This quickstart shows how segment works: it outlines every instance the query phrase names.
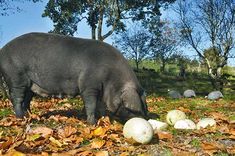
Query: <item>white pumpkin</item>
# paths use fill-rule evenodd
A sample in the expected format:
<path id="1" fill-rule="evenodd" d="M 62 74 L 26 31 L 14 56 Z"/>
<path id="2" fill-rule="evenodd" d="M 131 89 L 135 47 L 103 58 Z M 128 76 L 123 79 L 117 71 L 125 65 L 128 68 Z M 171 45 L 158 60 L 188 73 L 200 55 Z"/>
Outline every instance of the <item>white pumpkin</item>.
<path id="1" fill-rule="evenodd" d="M 151 125 L 152 126 L 154 131 L 159 130 L 163 130 L 167 128 L 168 126 L 168 124 L 164 122 L 158 121 L 153 119 L 149 119 L 148 121 Z"/>
<path id="2" fill-rule="evenodd" d="M 171 125 L 173 125 L 179 120 L 187 119 L 186 118 L 186 114 L 183 112 L 179 110 L 172 110 L 168 112 L 166 118 L 167 123 Z"/>
<path id="3" fill-rule="evenodd" d="M 137 142 L 140 143 L 145 144 L 149 143 L 152 139 L 153 135 L 154 134 L 153 129 L 149 122 L 142 118 L 140 118 L 134 117 L 136 118 L 129 119 L 125 124 L 123 128 L 123 134 L 125 138 L 131 138 Z"/>
<path id="4" fill-rule="evenodd" d="M 196 125 L 192 120 L 186 119 L 182 119 L 184 120 L 179 120 L 175 123 L 174 128 L 177 129 L 196 129 Z"/>
<path id="5" fill-rule="evenodd" d="M 196 129 L 206 128 L 208 126 L 212 126 L 216 125 L 216 121 L 212 118 L 201 118 L 203 119 L 199 120 L 199 122 L 198 122 L 196 127 L 198 128 Z"/>

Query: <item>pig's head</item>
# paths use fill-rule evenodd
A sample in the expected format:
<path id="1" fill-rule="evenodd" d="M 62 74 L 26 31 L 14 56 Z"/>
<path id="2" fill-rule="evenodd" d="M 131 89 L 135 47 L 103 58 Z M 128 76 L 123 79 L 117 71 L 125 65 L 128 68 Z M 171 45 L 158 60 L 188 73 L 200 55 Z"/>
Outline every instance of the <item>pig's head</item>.
<path id="1" fill-rule="evenodd" d="M 125 87 L 122 91 L 120 98 L 120 103 L 115 113 L 115 117 L 116 116 L 122 120 L 124 121 L 129 119 L 133 117 L 142 117 L 146 119 L 148 118 L 148 111 L 146 102 L 145 95 L 144 91 L 141 89 L 137 89 L 134 87 Z"/>

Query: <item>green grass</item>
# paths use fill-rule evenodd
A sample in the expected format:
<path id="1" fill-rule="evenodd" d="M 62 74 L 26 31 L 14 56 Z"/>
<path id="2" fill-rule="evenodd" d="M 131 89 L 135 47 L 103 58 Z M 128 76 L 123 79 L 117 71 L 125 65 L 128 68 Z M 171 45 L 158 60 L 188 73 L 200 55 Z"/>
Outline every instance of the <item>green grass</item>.
<path id="1" fill-rule="evenodd" d="M 4 109 L 0 109 L 0 119 L 2 119 L 7 116 L 11 114 L 13 114 L 13 112 L 11 108 L 6 108 Z"/>
<path id="2" fill-rule="evenodd" d="M 201 141 L 199 139 L 195 138 L 194 137 L 190 143 L 193 147 L 199 148 L 201 143 Z"/>
<path id="3" fill-rule="evenodd" d="M 179 71 L 179 67 L 175 64 L 166 64 L 166 69 L 164 73 L 160 73 L 160 63 L 152 60 L 144 60 L 139 66 L 139 72 L 136 72 L 136 74 L 143 87 L 145 88 L 148 94 L 162 95 L 166 95 L 168 89 L 172 89 L 177 90 L 183 93 L 184 90 L 188 89 L 192 89 L 196 91 L 197 95 L 204 96 L 208 95 L 209 92 L 213 91 L 213 89 L 208 77 L 207 74 L 205 67 L 198 71 L 198 67 L 190 66 L 188 63 L 187 67 L 186 72 L 186 77 L 187 78 L 183 79 L 178 76 Z M 233 96 L 235 93 L 235 67 L 225 67 L 223 71 L 225 75 L 229 75 L 227 84 L 225 85 L 224 92 L 225 98 L 233 100 L 235 100 L 235 96 Z M 133 60 L 129 60 L 130 65 L 135 69 L 135 65 Z M 153 69 L 155 72 L 147 70 L 143 70 L 143 66 L 146 69 Z"/>
<path id="4" fill-rule="evenodd" d="M 157 95 L 166 96 L 168 91 L 166 90 L 170 89 L 173 90 L 177 90 L 183 94 L 183 91 L 187 89 L 193 89 L 196 93 L 198 95 L 203 97 L 207 95 L 208 95 L 208 93 L 214 90 L 206 74 L 200 74 L 202 73 L 194 74 L 188 74 L 185 79 L 180 78 L 176 73 L 167 73 L 163 74 L 158 72 L 154 72 L 145 70 L 141 70 L 138 72 L 136 72 L 138 79 L 143 87 L 147 92 L 147 94 L 153 94 Z M 230 78 L 224 89 L 224 94 L 226 99 L 228 99 L 235 100 L 235 96 L 233 96 L 235 93 L 235 80 L 230 80 Z"/>

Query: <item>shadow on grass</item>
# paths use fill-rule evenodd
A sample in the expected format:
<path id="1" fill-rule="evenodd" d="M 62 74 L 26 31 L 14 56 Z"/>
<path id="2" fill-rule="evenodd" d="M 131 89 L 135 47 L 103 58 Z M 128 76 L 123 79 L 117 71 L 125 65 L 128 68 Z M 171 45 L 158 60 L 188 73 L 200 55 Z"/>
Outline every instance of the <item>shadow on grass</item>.
<path id="1" fill-rule="evenodd" d="M 84 120 L 86 120 L 86 115 L 84 111 L 75 109 L 72 109 L 68 110 L 58 110 L 50 111 L 42 115 L 41 117 L 48 118 L 52 116 L 54 116 L 58 115 L 68 117 L 72 117 Z"/>
<path id="2" fill-rule="evenodd" d="M 167 96 L 168 91 L 166 90 L 170 89 L 173 90 L 177 90 L 181 93 L 182 93 L 187 89 L 192 89 L 195 91 L 198 96 L 204 96 L 208 95 L 209 92 L 213 91 L 213 89 L 209 79 L 208 80 L 208 76 L 206 74 L 196 73 L 188 73 L 185 78 L 180 77 L 177 75 L 173 73 L 162 73 L 145 70 L 141 70 L 136 74 L 141 84 L 148 94 L 153 94 L 161 96 Z M 228 80 L 228 81 L 230 85 L 226 85 L 224 89 L 224 93 L 227 94 L 233 95 L 235 91 L 235 84 L 234 80 Z"/>
<path id="3" fill-rule="evenodd" d="M 42 115 L 41 117 L 47 118 L 51 118 L 49 117 L 59 115 L 61 116 L 64 116 L 69 118 L 73 117 L 78 119 L 81 120 L 86 120 L 86 114 L 83 110 L 71 109 L 69 110 L 58 110 L 50 111 Z M 106 114 L 105 115 L 110 117 L 111 121 L 115 120 L 123 124 L 130 118 L 121 118 L 112 114 L 111 112 L 106 112 Z M 159 118 L 159 115 L 155 113 L 151 112 L 148 112 L 148 119 L 154 119 Z M 100 115 L 96 115 L 98 120 L 100 118 L 102 117 Z"/>

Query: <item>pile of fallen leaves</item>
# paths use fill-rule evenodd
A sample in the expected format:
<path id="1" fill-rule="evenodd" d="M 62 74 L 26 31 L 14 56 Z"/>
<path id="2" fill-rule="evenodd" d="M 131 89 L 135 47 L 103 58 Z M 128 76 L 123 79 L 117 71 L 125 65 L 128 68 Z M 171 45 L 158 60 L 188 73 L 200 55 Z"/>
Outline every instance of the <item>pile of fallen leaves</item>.
<path id="1" fill-rule="evenodd" d="M 15 118 L 10 101 L 0 101 L 0 155 L 18 156 L 31 155 L 61 155 L 65 156 L 69 155 L 84 156 L 92 155 L 97 156 L 120 155 L 120 156 L 137 155 L 183 155 L 205 155 L 224 154 L 231 155 L 235 154 L 235 122 L 228 117 L 234 114 L 235 103 L 224 101 L 209 102 L 201 99 L 187 100 L 178 100 L 174 101 L 164 98 L 148 97 L 149 110 L 160 115 L 160 120 L 164 120 L 167 111 L 173 109 L 178 109 L 184 112 L 189 116 L 196 121 L 200 119 L 200 113 L 207 117 L 213 117 L 217 122 L 216 126 L 198 130 L 176 130 L 169 126 L 166 131 L 157 131 L 153 139 L 150 144 L 144 145 L 138 144 L 130 140 L 124 138 L 122 132 L 123 125 L 116 121 L 111 120 L 107 117 L 101 118 L 95 126 L 88 125 L 83 117 L 76 117 L 80 114 L 78 110 L 82 107 L 82 102 L 80 98 L 75 100 L 61 99 L 49 99 L 47 100 L 35 99 L 31 102 L 32 108 L 32 113 L 28 118 L 22 119 Z M 228 106 L 228 111 L 219 111 L 220 108 Z M 204 104 L 194 104 L 196 100 Z"/>

